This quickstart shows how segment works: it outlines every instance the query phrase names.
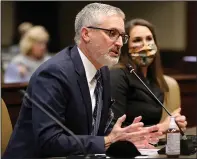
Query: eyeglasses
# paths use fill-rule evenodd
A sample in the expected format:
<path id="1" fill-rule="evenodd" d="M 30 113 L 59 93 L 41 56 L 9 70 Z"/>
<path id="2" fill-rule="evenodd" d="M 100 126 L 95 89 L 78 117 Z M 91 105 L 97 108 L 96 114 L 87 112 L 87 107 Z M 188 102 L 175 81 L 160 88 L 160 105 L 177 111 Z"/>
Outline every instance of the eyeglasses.
<path id="1" fill-rule="evenodd" d="M 110 39 L 114 41 L 118 40 L 118 39 L 121 35 L 123 43 L 124 44 L 126 44 L 129 38 L 129 35 L 128 35 L 124 33 L 120 33 L 117 29 L 108 29 L 96 27 L 90 26 L 86 28 L 88 28 L 102 30 L 106 32 Z"/>

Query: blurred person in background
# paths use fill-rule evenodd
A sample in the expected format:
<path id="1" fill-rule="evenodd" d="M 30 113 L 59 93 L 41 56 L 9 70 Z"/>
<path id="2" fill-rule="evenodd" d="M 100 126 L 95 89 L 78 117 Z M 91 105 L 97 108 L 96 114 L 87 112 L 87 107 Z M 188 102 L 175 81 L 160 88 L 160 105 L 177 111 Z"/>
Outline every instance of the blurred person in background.
<path id="1" fill-rule="evenodd" d="M 172 78 L 168 76 L 164 76 L 162 69 L 159 50 L 153 25 L 149 22 L 143 19 L 133 19 L 126 24 L 126 32 L 130 37 L 128 43 L 128 47 L 126 51 L 122 51 L 119 62 L 117 65 L 112 68 L 110 72 L 111 76 L 111 82 L 112 96 L 116 101 L 112 108 L 115 116 L 115 121 L 124 114 L 128 115 L 124 124 L 127 125 L 131 124 L 135 117 L 141 115 L 142 117 L 142 121 L 145 125 L 145 126 L 157 124 L 160 130 L 164 133 L 167 131 L 169 125 L 170 119 L 168 115 L 162 109 L 151 95 L 135 76 L 129 72 L 130 71 L 126 68 L 126 64 L 130 64 L 134 67 L 135 71 L 156 96 L 171 112 L 175 116 L 177 121 L 183 130 L 185 130 L 187 124 L 185 116 L 180 115 L 180 94 L 179 87 L 176 81 Z M 173 89 L 177 89 L 177 93 L 173 93 Z"/>
<path id="2" fill-rule="evenodd" d="M 12 59 L 13 59 L 13 57 L 19 54 L 20 54 L 20 48 L 18 43 L 16 44 L 14 44 L 8 47 L 3 47 L 1 48 L 2 60 L 2 76 L 4 76 L 4 73 Z M 18 29 L 17 36 L 18 34 L 19 42 L 22 37 L 29 29 L 33 27 L 33 24 L 29 22 L 24 22 L 20 24 L 17 29 Z M 3 78 L 2 78 L 3 80 L 5 79 Z"/>
<path id="3" fill-rule="evenodd" d="M 33 24 L 29 22 L 25 22 L 21 23 L 18 27 L 19 38 L 21 39 L 24 34 L 31 28 L 33 27 Z M 20 49 L 19 44 L 15 44 L 17 45 L 13 45 L 9 47 L 8 52 L 14 55 L 16 55 L 20 53 Z"/>
<path id="4" fill-rule="evenodd" d="M 49 39 L 49 35 L 45 28 L 42 26 L 34 26 L 27 31 L 22 38 L 20 42 L 20 54 L 15 56 L 5 71 L 4 80 L 5 83 L 15 83 L 28 82 L 31 76 L 36 69 L 44 62 L 50 58 L 51 57 L 47 55 L 47 44 Z"/>

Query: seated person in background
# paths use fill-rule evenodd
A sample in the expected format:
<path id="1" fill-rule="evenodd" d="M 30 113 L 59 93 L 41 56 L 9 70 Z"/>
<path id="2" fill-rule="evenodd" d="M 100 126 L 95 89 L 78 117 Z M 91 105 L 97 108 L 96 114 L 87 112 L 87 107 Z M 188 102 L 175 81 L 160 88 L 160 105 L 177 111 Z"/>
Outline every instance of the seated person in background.
<path id="1" fill-rule="evenodd" d="M 169 117 L 165 114 L 165 119 L 161 119 L 162 117 L 162 111 L 164 111 L 160 105 L 155 101 L 151 95 L 141 83 L 135 76 L 134 74 L 130 74 L 128 70 L 125 66 L 126 64 L 130 64 L 134 67 L 135 71 L 161 102 L 168 106 L 175 117 L 176 115 L 176 120 L 184 130 L 187 124 L 185 116 L 180 116 L 180 94 L 177 82 L 173 79 L 169 77 L 166 77 L 175 84 L 176 89 L 178 90 L 176 99 L 172 95 L 169 96 L 171 88 L 169 86 L 163 75 L 160 60 L 160 55 L 156 38 L 155 32 L 152 24 L 145 20 L 141 19 L 134 19 L 126 24 L 126 32 L 130 37 L 128 43 L 128 47 L 129 51 L 122 51 L 118 64 L 112 68 L 110 72 L 111 76 L 111 82 L 112 96 L 116 101 L 112 108 L 115 116 L 115 121 L 124 114 L 128 115 L 124 124 L 127 125 L 131 124 L 135 117 L 141 115 L 142 117 L 142 121 L 145 125 L 145 126 L 157 124 L 161 131 L 165 133 L 168 128 L 169 124 Z M 173 100 L 179 100 L 177 102 L 173 102 Z"/>
<path id="2" fill-rule="evenodd" d="M 19 38 L 21 39 L 22 37 L 29 29 L 33 27 L 33 24 L 29 22 L 25 22 L 21 23 L 18 27 Z M 20 53 L 20 48 L 18 44 L 10 46 L 8 52 L 12 54 L 16 55 Z"/>
<path id="3" fill-rule="evenodd" d="M 144 147 L 148 148 L 153 146 L 149 144 L 149 141 L 157 141 L 162 132 L 153 132 L 158 131 L 158 127 L 154 125 L 145 129 L 140 117 L 135 118 L 130 126 L 122 128 L 121 126 L 126 117 L 125 115 L 119 118 L 115 125 L 110 125 L 114 115 L 111 109 L 111 103 L 109 72 L 108 66 L 115 65 L 118 61 L 122 45 L 127 42 L 129 36 L 125 34 L 124 20 L 126 16 L 119 8 L 104 4 L 98 3 L 92 3 L 85 6 L 77 15 L 75 21 L 75 39 L 76 45 L 67 47 L 39 67 L 31 78 L 27 89 L 27 93 L 31 100 L 27 99 L 27 95 L 23 98 L 23 102 L 19 116 L 15 127 L 7 148 L 2 159 L 19 158 L 59 157 L 64 157 L 69 155 L 84 154 L 76 140 L 71 136 L 61 127 L 47 115 L 37 108 L 32 100 L 39 104 L 43 109 L 47 109 L 49 113 L 59 119 L 62 124 L 75 133 L 77 138 L 82 142 L 85 150 L 88 154 L 100 154 L 105 152 L 113 142 L 120 141 L 126 141 L 131 142 L 137 146 L 137 148 Z"/>
<path id="4" fill-rule="evenodd" d="M 20 42 L 20 48 L 21 54 L 15 56 L 10 63 L 5 71 L 4 78 L 4 83 L 13 83 L 28 82 L 31 76 L 36 69 L 44 62 L 50 58 L 46 53 L 47 51 L 47 43 L 49 39 L 49 35 L 45 28 L 41 26 L 34 26 L 27 32 L 25 34 L 22 38 Z"/>

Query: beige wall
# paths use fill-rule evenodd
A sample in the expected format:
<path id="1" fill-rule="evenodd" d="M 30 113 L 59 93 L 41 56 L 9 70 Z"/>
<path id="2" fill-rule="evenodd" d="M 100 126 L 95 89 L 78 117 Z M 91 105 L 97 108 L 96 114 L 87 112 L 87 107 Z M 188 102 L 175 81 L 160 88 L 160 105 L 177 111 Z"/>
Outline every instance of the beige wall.
<path id="1" fill-rule="evenodd" d="M 123 2 L 116 1 L 112 2 L 107 2 L 119 7 L 126 13 L 127 20 L 138 17 L 144 18 L 152 22 L 156 27 L 156 31 L 158 39 L 161 49 L 180 50 L 184 50 L 186 47 L 186 8 L 187 2 L 131 2 L 133 1 L 127 2 Z M 80 2 L 76 3 L 68 2 L 59 2 L 60 4 L 59 13 L 59 17 L 57 17 L 59 20 L 60 42 L 61 42 L 60 46 L 63 47 L 71 41 L 74 37 L 74 19 L 76 14 L 87 2 Z M 14 2 L 7 1 L 1 2 L 1 15 L 2 19 L 1 24 L 1 35 L 2 37 L 1 42 L 3 45 L 7 45 L 11 44 L 12 40 L 14 23 L 14 15 L 13 17 L 14 9 Z"/>
<path id="2" fill-rule="evenodd" d="M 12 43 L 13 35 L 14 19 L 14 2 L 6 1 L 2 2 L 1 3 L 1 45 L 6 46 L 11 44 Z"/>
<path id="3" fill-rule="evenodd" d="M 126 8 L 125 9 L 126 14 L 128 19 L 139 17 L 146 19 L 150 21 L 155 25 L 156 31 L 157 36 L 159 44 L 162 49 L 180 50 L 184 50 L 186 47 L 186 2 L 135 2 L 132 6 L 132 2 L 131 1 L 131 5 Z"/>
<path id="4" fill-rule="evenodd" d="M 159 44 L 161 48 L 161 49 L 180 50 L 184 50 L 186 47 L 186 2 L 131 2 L 121 2 L 115 1 L 117 2 L 107 2 L 109 3 L 119 7 L 125 12 L 127 20 L 138 17 L 146 19 L 152 22 L 156 27 L 156 31 Z M 59 11 L 60 13 L 59 21 L 60 23 L 59 27 L 60 31 L 61 46 L 63 46 L 67 41 L 68 29 L 74 31 L 74 28 L 70 28 L 66 25 L 69 23 L 72 23 L 72 27 L 74 27 L 74 22 L 73 17 L 69 16 L 77 12 L 80 9 L 75 9 L 79 6 L 83 7 L 84 5 L 80 3 L 78 6 L 72 5 L 74 6 L 68 6 L 68 2 L 61 2 L 61 7 Z M 70 15 L 69 13 L 68 11 L 70 11 Z"/>

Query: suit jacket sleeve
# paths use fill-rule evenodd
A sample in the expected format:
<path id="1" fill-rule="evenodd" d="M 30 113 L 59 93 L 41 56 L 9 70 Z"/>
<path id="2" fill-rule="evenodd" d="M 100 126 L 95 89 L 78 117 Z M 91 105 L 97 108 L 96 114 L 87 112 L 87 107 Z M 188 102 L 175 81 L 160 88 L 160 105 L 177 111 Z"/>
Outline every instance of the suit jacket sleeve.
<path id="1" fill-rule="evenodd" d="M 28 92 L 33 99 L 40 105 L 44 108 L 48 110 L 48 112 L 57 118 L 60 119 L 63 124 L 65 124 L 65 117 L 66 111 L 68 107 L 68 102 L 69 96 L 68 89 L 70 88 L 68 80 L 61 80 L 66 79 L 65 74 L 66 73 L 62 73 L 60 69 L 56 66 L 51 66 L 43 71 L 36 74 L 34 76 L 31 80 L 31 84 L 32 90 Z M 76 141 L 73 137 L 68 135 L 59 125 L 45 114 L 42 111 L 32 104 L 32 118 L 33 128 L 35 136 L 35 139 L 39 146 L 40 146 L 41 152 L 44 156 L 66 156 L 72 154 L 78 154 L 82 153 L 80 148 Z M 88 153 L 105 153 L 104 144 L 104 137 L 100 136 L 77 135 L 77 136 L 84 146 Z"/>
<path id="2" fill-rule="evenodd" d="M 115 103 L 112 105 L 112 109 L 114 113 L 114 122 L 112 123 L 115 123 L 118 118 L 125 114 L 126 114 L 127 108 L 127 95 L 129 87 L 129 85 L 127 77 L 123 69 L 117 68 L 115 68 L 110 71 L 111 84 L 111 88 L 112 98 L 115 99 Z M 125 122 L 124 124 L 126 124 Z"/>

